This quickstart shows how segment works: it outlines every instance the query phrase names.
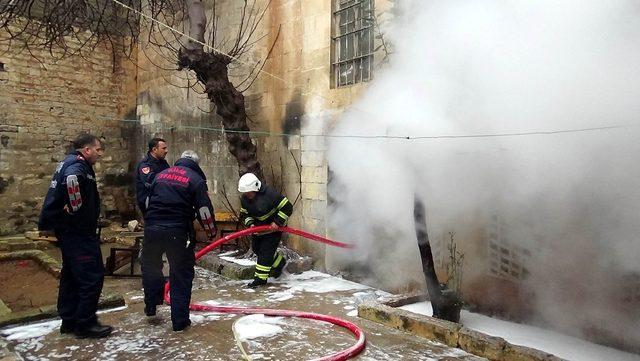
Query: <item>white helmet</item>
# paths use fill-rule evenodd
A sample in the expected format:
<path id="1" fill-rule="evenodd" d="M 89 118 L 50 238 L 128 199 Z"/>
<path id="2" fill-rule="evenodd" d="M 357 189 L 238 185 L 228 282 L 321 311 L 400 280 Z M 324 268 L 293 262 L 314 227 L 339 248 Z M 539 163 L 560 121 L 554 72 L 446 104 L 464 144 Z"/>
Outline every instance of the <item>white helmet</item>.
<path id="1" fill-rule="evenodd" d="M 247 173 L 242 175 L 238 183 L 238 191 L 242 193 L 250 192 L 255 191 L 259 191 L 261 184 L 260 180 L 256 176 L 255 174 L 251 173 Z"/>

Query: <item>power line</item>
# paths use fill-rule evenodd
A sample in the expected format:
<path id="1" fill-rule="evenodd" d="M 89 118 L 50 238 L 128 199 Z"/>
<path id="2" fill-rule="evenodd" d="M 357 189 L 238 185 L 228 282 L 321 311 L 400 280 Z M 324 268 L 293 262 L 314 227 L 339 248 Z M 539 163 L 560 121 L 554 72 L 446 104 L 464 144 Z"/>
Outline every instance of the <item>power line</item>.
<path id="1" fill-rule="evenodd" d="M 589 132 L 634 127 L 640 126 L 640 124 L 628 124 L 626 125 L 618 125 L 573 129 L 504 133 L 460 135 L 407 136 L 397 135 L 349 135 L 327 134 L 304 134 L 274 133 L 263 131 L 250 131 L 228 130 L 221 128 L 200 127 L 188 126 L 177 126 L 184 129 L 189 129 L 215 131 L 223 133 L 236 133 L 260 136 L 272 136 L 291 137 L 295 136 L 312 137 L 341 138 L 368 139 L 394 139 L 409 140 L 432 139 L 487 138 L 542 135 L 552 135 L 570 133 Z M 253 65 L 194 38 L 177 29 L 172 27 L 117 0 L 111 0 L 115 3 L 157 24 L 219 54 L 223 55 L 240 63 L 247 65 Z M 293 87 L 296 87 L 296 85 L 278 76 L 263 69 L 258 69 L 258 73 L 262 73 Z M 336 102 L 313 90 L 308 90 L 308 92 L 332 103 Z M 350 108 L 366 114 L 371 114 L 352 105 Z"/>
<path id="2" fill-rule="evenodd" d="M 202 130 L 223 133 L 227 133 L 246 134 L 256 136 L 300 137 L 348 138 L 359 139 L 395 139 L 399 140 L 452 139 L 480 138 L 516 137 L 521 136 L 552 135 L 587 132 L 603 131 L 608 130 L 640 127 L 640 124 L 625 124 L 606 126 L 582 128 L 521 132 L 499 133 L 471 134 L 445 135 L 419 136 L 389 135 L 376 135 L 354 134 L 350 135 L 332 134 L 306 134 L 284 133 L 275 133 L 264 131 L 253 131 L 227 130 L 223 128 L 178 125 L 169 127 L 169 129 Z M 122 122 L 141 123 L 139 120 L 131 119 L 126 119 Z"/>
<path id="3" fill-rule="evenodd" d="M 255 65 L 244 61 L 236 57 L 226 53 L 212 46 L 190 36 L 183 32 L 168 25 L 161 21 L 154 18 L 123 3 L 118 0 L 111 0 L 121 6 L 147 19 L 160 25 L 165 28 L 182 36 L 219 54 L 227 57 L 245 65 L 253 66 Z M 291 82 L 290 82 L 285 79 L 263 69 L 258 69 L 258 72 L 265 74 L 290 86 L 295 87 L 297 86 Z M 308 92 L 332 103 L 335 103 L 335 101 L 313 90 L 307 89 Z M 368 113 L 363 110 L 359 110 L 365 113 Z M 358 108 L 352 107 L 356 109 Z"/>

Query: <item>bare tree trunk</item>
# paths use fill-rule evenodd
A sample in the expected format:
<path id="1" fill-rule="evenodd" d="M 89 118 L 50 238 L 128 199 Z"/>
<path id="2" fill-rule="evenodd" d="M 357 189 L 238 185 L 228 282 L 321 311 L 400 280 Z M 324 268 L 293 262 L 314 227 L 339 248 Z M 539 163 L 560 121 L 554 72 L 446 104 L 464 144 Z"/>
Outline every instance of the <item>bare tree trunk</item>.
<path id="1" fill-rule="evenodd" d="M 421 259 L 423 271 L 427 285 L 428 292 L 431 302 L 433 310 L 433 317 L 459 323 L 460 307 L 461 305 L 456 294 L 450 290 L 443 290 L 443 287 L 438 280 L 435 270 L 432 252 L 428 236 L 425 210 L 424 203 L 416 197 L 414 199 L 414 216 L 415 228 Z"/>
<path id="2" fill-rule="evenodd" d="M 187 39 L 185 48 L 192 50 L 195 49 L 203 49 L 204 37 L 206 26 L 206 14 L 201 0 L 191 0 L 188 5 L 189 23 L 189 33 L 190 37 L 197 40 L 198 42 L 191 39 Z"/>
<path id="3" fill-rule="evenodd" d="M 257 149 L 248 133 L 243 133 L 250 130 L 247 124 L 247 120 L 244 97 L 229 80 L 228 73 L 228 65 L 232 59 L 225 55 L 214 52 L 205 52 L 202 43 L 204 39 L 206 16 L 201 0 L 191 0 L 189 4 L 189 35 L 199 41 L 187 40 L 184 47 L 178 53 L 178 64 L 180 69 L 189 69 L 194 71 L 199 81 L 204 84 L 207 95 L 216 108 L 216 113 L 222 118 L 230 153 L 237 159 L 240 175 L 249 172 L 256 174 L 260 179 L 264 179 L 261 167 L 257 157 Z"/>

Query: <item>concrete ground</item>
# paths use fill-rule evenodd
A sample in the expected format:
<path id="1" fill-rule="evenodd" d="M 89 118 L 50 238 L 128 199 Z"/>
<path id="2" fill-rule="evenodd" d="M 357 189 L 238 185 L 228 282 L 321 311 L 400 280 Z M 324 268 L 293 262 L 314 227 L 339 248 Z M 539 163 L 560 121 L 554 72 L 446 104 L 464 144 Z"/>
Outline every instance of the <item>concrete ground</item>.
<path id="1" fill-rule="evenodd" d="M 316 358 L 347 348 L 355 342 L 351 334 L 338 327 L 312 320 L 191 312 L 192 327 L 183 332 L 172 332 L 171 327 L 169 306 L 160 306 L 157 317 L 147 318 L 143 313 L 142 292 L 139 279 L 119 279 L 107 278 L 105 287 L 124 295 L 128 307 L 101 314 L 100 320 L 115 327 L 115 332 L 108 338 L 97 340 L 78 340 L 71 336 L 60 335 L 57 329 L 59 321 L 50 321 L 35 327 L 0 331 L 12 350 L 25 360 L 52 360 L 66 358 L 81 360 L 170 360 L 179 359 L 202 360 L 238 360 L 244 358 L 235 338 L 241 341 L 242 346 L 253 360 L 303 360 Z M 368 321 L 357 318 L 355 311 L 359 302 L 376 298 L 384 293 L 362 285 L 312 271 L 297 275 L 286 274 L 268 286 L 254 291 L 243 288 L 247 281 L 233 281 L 198 267 L 194 286 L 193 301 L 217 304 L 251 306 L 299 310 L 335 315 L 353 321 L 364 329 L 367 339 L 366 349 L 356 360 L 481 360 L 464 352 Z"/>

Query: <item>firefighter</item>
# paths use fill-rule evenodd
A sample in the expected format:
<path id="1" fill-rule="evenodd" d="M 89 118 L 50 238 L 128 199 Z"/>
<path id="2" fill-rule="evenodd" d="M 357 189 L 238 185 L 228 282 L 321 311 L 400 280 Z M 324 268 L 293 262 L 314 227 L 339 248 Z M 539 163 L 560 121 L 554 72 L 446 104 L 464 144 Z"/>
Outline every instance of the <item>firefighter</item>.
<path id="1" fill-rule="evenodd" d="M 279 277 L 283 271 L 286 261 L 281 253 L 276 253 L 283 233 L 276 231 L 278 227 L 285 226 L 293 210 L 293 206 L 287 198 L 272 188 L 264 184 L 252 173 L 246 173 L 239 179 L 238 191 L 242 193 L 240 215 L 241 221 L 247 227 L 262 225 L 270 225 L 273 231 L 252 236 L 252 249 L 257 257 L 257 263 L 253 281 L 246 287 L 253 288 L 266 284 L 269 276 Z"/>
<path id="2" fill-rule="evenodd" d="M 73 333 L 79 338 L 98 338 L 108 336 L 113 330 L 111 326 L 101 325 L 98 321 L 96 313 L 99 298 L 103 286 L 104 270 L 99 238 L 96 233 L 100 211 L 100 201 L 93 166 L 103 154 L 103 145 L 96 136 L 85 133 L 78 136 L 72 143 L 73 149 L 57 167 L 45 198 L 38 225 L 40 231 L 55 232 L 62 255 L 62 267 L 60 278 L 57 309 L 62 321 L 60 333 Z"/>
<path id="3" fill-rule="evenodd" d="M 170 167 L 165 158 L 168 152 L 168 148 L 165 140 L 157 137 L 150 140 L 148 144 L 148 153 L 138 164 L 136 168 L 136 198 L 139 208 L 142 212 L 144 214 L 146 210 L 145 202 L 154 179 L 157 174 Z"/>
<path id="4" fill-rule="evenodd" d="M 155 178 L 149 192 L 147 209 L 145 215 L 144 244 L 142 252 L 142 267 L 145 308 L 145 315 L 150 316 L 156 315 L 156 306 L 162 304 L 164 283 L 162 254 L 166 253 L 169 264 L 172 327 L 174 331 L 181 331 L 190 326 L 189 309 L 195 262 L 194 248 L 195 244 L 195 234 L 192 221 L 197 217 L 210 239 L 216 234 L 214 211 L 207 190 L 206 177 L 198 164 L 199 158 L 195 152 L 188 150 L 182 153 L 181 158 L 177 160 L 173 166 L 159 173 Z"/>

